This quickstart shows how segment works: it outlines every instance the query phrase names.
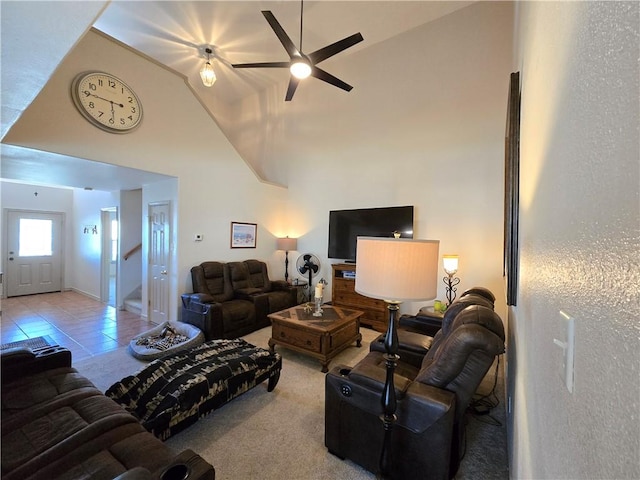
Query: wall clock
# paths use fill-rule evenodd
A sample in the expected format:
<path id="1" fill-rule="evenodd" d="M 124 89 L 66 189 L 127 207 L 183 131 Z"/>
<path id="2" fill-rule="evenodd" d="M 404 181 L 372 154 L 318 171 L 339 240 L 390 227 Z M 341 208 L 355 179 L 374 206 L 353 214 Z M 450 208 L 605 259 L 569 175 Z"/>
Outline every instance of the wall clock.
<path id="1" fill-rule="evenodd" d="M 71 91 L 73 100 L 80 113 L 89 121 L 96 126 L 111 133 L 126 133 L 131 131 L 139 125 L 142 119 L 142 105 L 136 94 L 125 82 L 110 74 L 102 72 L 86 72 L 78 75 L 73 81 Z"/>

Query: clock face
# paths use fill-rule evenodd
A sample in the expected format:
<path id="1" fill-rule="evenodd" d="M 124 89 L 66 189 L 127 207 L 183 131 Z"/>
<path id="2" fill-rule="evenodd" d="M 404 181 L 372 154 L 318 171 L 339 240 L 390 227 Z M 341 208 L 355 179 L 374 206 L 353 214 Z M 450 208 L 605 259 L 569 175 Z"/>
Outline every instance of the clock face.
<path id="1" fill-rule="evenodd" d="M 97 126 L 111 133 L 126 133 L 137 127 L 142 119 L 142 106 L 138 98 L 131 88 L 115 76 L 101 72 L 82 73 L 76 77 L 72 85 L 72 97 L 77 108 L 85 118 Z"/>

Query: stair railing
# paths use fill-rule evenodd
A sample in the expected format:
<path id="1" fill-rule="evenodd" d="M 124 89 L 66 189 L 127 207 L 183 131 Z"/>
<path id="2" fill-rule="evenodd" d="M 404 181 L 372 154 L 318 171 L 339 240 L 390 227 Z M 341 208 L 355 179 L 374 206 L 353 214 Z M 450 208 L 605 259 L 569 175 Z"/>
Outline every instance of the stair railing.
<path id="1" fill-rule="evenodd" d="M 123 259 L 126 261 L 129 257 L 142 248 L 142 242 L 131 249 L 125 254 L 123 255 Z"/>

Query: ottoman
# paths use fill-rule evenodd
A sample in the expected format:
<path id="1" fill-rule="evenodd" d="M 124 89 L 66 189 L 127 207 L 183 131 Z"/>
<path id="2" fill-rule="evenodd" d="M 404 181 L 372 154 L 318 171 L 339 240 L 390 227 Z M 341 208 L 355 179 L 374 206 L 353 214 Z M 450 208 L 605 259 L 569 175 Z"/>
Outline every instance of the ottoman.
<path id="1" fill-rule="evenodd" d="M 268 379 L 268 391 L 272 391 L 278 382 L 282 364 L 281 355 L 253 345 L 242 339 L 223 340 L 219 339 L 203 343 L 189 350 L 183 350 L 155 360 L 138 372 L 115 383 L 106 391 L 106 395 L 120 404 L 140 421 L 145 428 L 159 438 L 164 440 L 193 424 L 199 419 Z"/>

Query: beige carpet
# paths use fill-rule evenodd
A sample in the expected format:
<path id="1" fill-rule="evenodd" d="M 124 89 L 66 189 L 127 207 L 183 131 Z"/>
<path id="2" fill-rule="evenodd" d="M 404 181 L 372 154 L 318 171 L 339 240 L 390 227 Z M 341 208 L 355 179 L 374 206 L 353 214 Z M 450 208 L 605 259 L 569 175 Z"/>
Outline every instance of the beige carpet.
<path id="1" fill-rule="evenodd" d="M 375 479 L 374 475 L 348 461 L 343 461 L 328 453 L 324 445 L 324 375 L 317 360 L 277 346 L 283 358 L 283 367 L 279 382 L 274 392 L 267 392 L 265 382 L 212 413 L 184 431 L 167 440 L 167 444 L 177 451 L 189 448 L 198 453 L 216 468 L 216 480 L 274 480 Z M 103 391 L 122 378 L 144 367 L 146 363 L 135 359 L 123 348 L 112 352 L 80 361 L 74 366 Z M 370 341 L 379 336 L 378 332 L 362 328 L 363 342 L 361 349 L 354 345 L 339 354 L 329 367 L 339 364 L 354 365 L 368 352 Z M 271 329 L 268 327 L 243 337 L 249 342 L 267 349 Z M 508 474 L 503 475 L 487 471 L 483 473 L 472 468 L 473 476 L 465 476 L 462 466 L 457 478 L 508 478 Z M 478 462 L 468 455 L 462 463 Z M 506 463 L 505 458 L 499 458 L 496 463 Z M 499 471 L 506 471 L 506 467 L 500 466 Z M 489 462 L 493 468 L 495 462 Z"/>

